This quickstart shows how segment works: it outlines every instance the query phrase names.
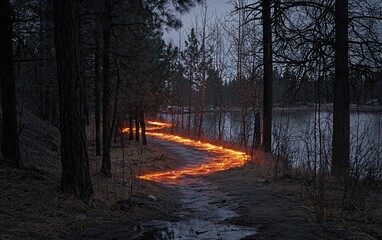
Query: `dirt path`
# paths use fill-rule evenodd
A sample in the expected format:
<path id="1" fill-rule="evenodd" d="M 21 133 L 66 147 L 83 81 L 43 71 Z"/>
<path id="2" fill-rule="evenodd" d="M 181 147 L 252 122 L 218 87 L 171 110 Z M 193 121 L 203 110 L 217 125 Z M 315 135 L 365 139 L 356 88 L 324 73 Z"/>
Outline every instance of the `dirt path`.
<path id="1" fill-rule="evenodd" d="M 180 192 L 183 208 L 173 213 L 182 220 L 175 222 L 153 221 L 146 224 L 152 233 L 158 230 L 157 236 L 166 236 L 162 239 L 345 239 L 344 233 L 332 226 L 323 226 L 312 221 L 312 216 L 301 210 L 301 207 L 285 198 L 272 195 L 264 185 L 257 183 L 250 177 L 243 173 L 243 169 L 239 168 L 204 176 L 188 176 L 165 183 Z M 168 154 L 172 154 L 175 158 L 183 159 L 185 165 L 200 165 L 212 157 L 210 153 L 173 143 L 159 140 L 155 140 Z"/>
<path id="2" fill-rule="evenodd" d="M 234 200 L 234 198 L 229 196 L 207 179 L 197 176 L 192 176 L 188 175 L 175 180 L 169 180 L 163 183 L 178 191 L 181 197 L 179 198 L 182 203 L 183 207 L 172 213 L 181 220 L 175 222 L 163 221 L 152 221 L 145 224 L 144 228 L 148 228 L 150 233 L 160 239 L 241 239 L 245 237 L 252 236 L 256 233 L 256 229 L 252 227 L 229 223 L 227 220 L 236 217 L 240 215 L 234 210 L 240 206 Z M 159 140 L 154 141 L 165 149 L 167 153 L 173 155 L 173 157 L 183 159 L 183 166 L 187 167 L 200 165 L 208 161 L 209 157 L 214 157 L 210 153 L 199 151 L 195 149 L 177 144 Z M 148 234 L 147 232 L 138 233 L 137 239 Z"/>
<path id="3" fill-rule="evenodd" d="M 347 239 L 344 231 L 332 226 L 326 226 L 315 223 L 312 215 L 301 210 L 301 206 L 283 197 L 272 195 L 265 183 L 256 183 L 252 175 L 247 175 L 242 167 L 215 173 L 211 175 L 197 176 L 187 175 L 177 179 L 154 184 L 168 189 L 168 196 L 164 199 L 154 200 L 157 207 L 163 205 L 165 210 L 163 215 L 137 222 L 111 223 L 106 226 L 97 226 L 72 236 L 67 239 L 162 239 L 166 240 L 175 239 L 226 239 L 230 240 L 243 239 Z M 167 156 L 179 161 L 175 166 L 180 167 L 196 166 L 207 162 L 209 158 L 218 156 L 197 149 L 166 141 L 152 139 L 153 142 L 164 150 Z"/>

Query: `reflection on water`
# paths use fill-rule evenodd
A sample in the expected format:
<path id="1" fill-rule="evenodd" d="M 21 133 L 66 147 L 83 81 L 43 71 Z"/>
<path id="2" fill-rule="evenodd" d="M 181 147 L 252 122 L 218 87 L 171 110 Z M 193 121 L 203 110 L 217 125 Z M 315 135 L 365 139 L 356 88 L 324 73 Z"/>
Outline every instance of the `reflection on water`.
<path id="1" fill-rule="evenodd" d="M 255 236 L 256 232 L 256 228 L 236 225 L 229 223 L 229 219 L 239 216 L 233 209 L 237 208 L 239 204 L 232 196 L 228 196 L 222 192 L 209 182 L 199 178 L 191 178 L 186 176 L 182 180 L 178 180 L 178 185 L 173 185 L 181 194 L 181 200 L 184 204 L 182 209 L 174 214 L 183 220 L 182 221 L 170 222 L 153 220 L 145 224 L 139 238 L 138 239 L 159 239 L 164 240 L 184 239 L 188 240 L 205 239 L 227 239 L 238 240 L 250 236 Z"/>
<path id="2" fill-rule="evenodd" d="M 186 221 L 173 223 L 160 221 L 153 221 L 146 225 L 146 229 L 152 229 L 148 231 L 150 235 L 146 234 L 144 239 L 148 239 L 153 240 L 153 239 L 168 240 L 183 239 L 181 240 L 210 239 L 242 239 L 248 236 L 256 234 L 256 230 L 252 228 L 239 226 L 228 224 L 221 224 L 208 221 L 201 220 L 195 219 L 191 219 Z"/>
<path id="3" fill-rule="evenodd" d="M 328 158 L 331 154 L 332 128 L 332 113 L 329 111 L 323 111 L 319 113 L 312 110 L 276 111 L 273 114 L 273 136 L 272 143 L 274 152 L 282 155 L 297 164 L 319 158 L 320 159 Z M 351 153 L 352 159 L 359 159 L 360 155 L 364 159 L 374 159 L 381 155 L 382 129 L 382 112 L 367 113 L 363 112 L 352 112 L 350 117 L 351 133 Z M 226 112 L 222 114 L 211 112 L 205 114 L 203 129 L 204 137 L 215 139 L 219 139 L 219 132 L 224 141 L 230 142 L 235 145 L 241 144 L 243 137 L 242 128 L 242 117 L 241 112 Z M 177 126 L 176 130 L 181 130 L 183 121 L 183 131 L 187 129 L 187 119 L 188 115 L 174 114 L 176 115 L 162 114 L 158 117 L 168 122 L 171 122 Z M 248 146 L 252 146 L 254 119 L 252 112 L 248 112 L 246 116 L 246 138 L 248 141 Z M 191 126 L 197 126 L 194 122 L 195 117 L 192 116 Z"/>

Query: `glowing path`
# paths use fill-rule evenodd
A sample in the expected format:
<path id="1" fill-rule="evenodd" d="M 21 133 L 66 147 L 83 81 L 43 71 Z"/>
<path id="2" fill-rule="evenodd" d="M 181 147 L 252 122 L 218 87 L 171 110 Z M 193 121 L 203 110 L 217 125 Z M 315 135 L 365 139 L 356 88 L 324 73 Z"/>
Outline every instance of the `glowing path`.
<path id="1" fill-rule="evenodd" d="M 226 148 L 212 144 L 193 140 L 174 135 L 164 133 L 152 132 L 158 130 L 171 127 L 173 125 L 166 123 L 147 121 L 151 126 L 146 134 L 154 137 L 160 139 L 175 142 L 187 146 L 193 147 L 199 150 L 211 153 L 215 153 L 217 157 L 207 157 L 208 162 L 207 162 L 198 166 L 185 167 L 181 169 L 168 171 L 151 173 L 138 176 L 138 178 L 157 182 L 168 181 L 173 181 L 186 175 L 201 175 L 225 170 L 244 165 L 246 161 L 250 159 L 249 155 L 241 151 Z"/>

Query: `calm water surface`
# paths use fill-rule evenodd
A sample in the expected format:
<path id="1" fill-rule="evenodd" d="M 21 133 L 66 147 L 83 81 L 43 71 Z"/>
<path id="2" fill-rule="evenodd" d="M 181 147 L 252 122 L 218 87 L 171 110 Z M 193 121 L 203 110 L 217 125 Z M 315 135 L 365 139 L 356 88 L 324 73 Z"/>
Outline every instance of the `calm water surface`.
<path id="1" fill-rule="evenodd" d="M 274 152 L 284 157 L 289 159 L 295 164 L 304 164 L 318 160 L 323 161 L 328 160 L 331 155 L 332 127 L 332 113 L 328 111 L 323 111 L 319 113 L 312 110 L 297 110 L 293 111 L 274 111 L 273 116 L 273 136 L 272 143 Z M 369 113 L 353 111 L 350 116 L 351 132 L 351 154 L 353 161 L 357 163 L 374 162 L 381 164 L 382 150 L 381 144 L 382 140 L 382 112 L 376 112 Z M 235 145 L 237 145 L 243 142 L 243 128 L 241 112 L 225 112 L 220 118 L 218 113 L 206 113 L 203 124 L 203 133 L 205 138 L 218 140 L 219 134 L 219 121 L 222 139 Z M 253 137 L 253 132 L 254 118 L 252 113 L 248 113 L 246 117 L 246 125 L 245 129 L 249 147 L 251 145 Z M 176 124 L 175 130 L 180 130 L 182 123 L 182 114 L 161 114 L 159 117 L 163 120 Z M 183 130 L 187 129 L 188 118 L 188 114 L 183 114 Z M 194 126 L 194 115 L 190 124 Z"/>

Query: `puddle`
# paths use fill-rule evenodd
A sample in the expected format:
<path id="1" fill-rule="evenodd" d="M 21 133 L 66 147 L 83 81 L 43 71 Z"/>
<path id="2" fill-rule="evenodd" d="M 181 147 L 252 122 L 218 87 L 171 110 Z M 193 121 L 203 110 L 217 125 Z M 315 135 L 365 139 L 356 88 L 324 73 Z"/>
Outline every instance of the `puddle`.
<path id="1" fill-rule="evenodd" d="M 145 227 L 147 230 L 142 233 L 142 235 L 135 239 L 169 240 L 180 239 L 186 240 L 203 239 L 209 240 L 214 239 L 231 239 L 229 240 L 241 239 L 255 234 L 256 233 L 254 229 L 234 225 L 224 224 L 217 224 L 210 221 L 205 221 L 197 219 L 186 220 L 188 221 L 178 222 L 174 222 L 174 223 L 158 221 L 153 221 L 145 225 Z"/>
<path id="2" fill-rule="evenodd" d="M 134 239 L 157 239 L 164 240 L 183 239 L 187 240 L 202 239 L 221 239 L 238 240 L 256 234 L 256 229 L 248 227 L 229 224 L 227 220 L 239 215 L 234 211 L 238 206 L 235 196 L 229 196 L 218 189 L 210 182 L 199 176 L 191 175 L 183 175 L 175 179 L 168 178 L 163 180 L 162 183 L 170 187 L 174 188 L 181 193 L 183 206 L 177 213 L 170 213 L 184 220 L 177 222 L 153 221 L 148 222 L 137 228 L 137 235 Z M 208 161 L 208 159 L 214 157 L 209 153 L 176 144 L 165 142 L 160 142 L 164 147 L 187 160 L 192 164 L 200 164 L 201 161 Z"/>
<path id="3" fill-rule="evenodd" d="M 177 222 L 152 221 L 145 224 L 140 230 L 140 234 L 136 239 L 156 239 L 165 240 L 182 239 L 186 240 L 203 239 L 224 239 L 237 240 L 256 234 L 256 229 L 227 223 L 225 221 L 238 215 L 233 209 L 238 206 L 234 198 L 224 194 L 217 189 L 210 183 L 202 179 L 194 178 L 191 181 L 185 177 L 186 185 L 171 185 L 182 193 L 183 208 L 175 215 L 185 220 Z"/>

